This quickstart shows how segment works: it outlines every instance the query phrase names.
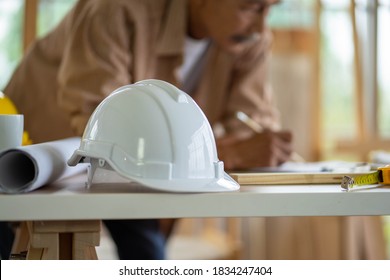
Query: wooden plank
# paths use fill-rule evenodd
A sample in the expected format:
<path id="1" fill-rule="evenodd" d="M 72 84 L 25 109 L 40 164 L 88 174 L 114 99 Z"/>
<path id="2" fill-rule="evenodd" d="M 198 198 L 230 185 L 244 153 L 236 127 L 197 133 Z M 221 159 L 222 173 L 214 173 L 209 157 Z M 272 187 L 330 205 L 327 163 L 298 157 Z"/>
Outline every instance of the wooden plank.
<path id="1" fill-rule="evenodd" d="M 345 176 L 350 176 L 352 177 L 360 175 L 366 175 L 372 173 L 376 173 L 375 172 L 359 173 L 335 173 L 331 172 L 311 173 L 294 173 L 290 172 L 286 173 L 282 172 L 280 173 L 276 172 L 270 173 L 232 173 L 229 175 L 241 185 L 286 185 L 309 184 L 341 184 L 342 178 Z"/>
<path id="2" fill-rule="evenodd" d="M 23 49 L 25 53 L 31 43 L 35 40 L 36 36 L 37 17 L 38 7 L 38 1 L 40 0 L 25 0 L 24 16 L 23 29 Z"/>
<path id="3" fill-rule="evenodd" d="M 356 18 L 356 5 L 355 0 L 350 0 L 350 14 L 352 26 L 353 43 L 354 51 L 354 64 L 355 86 L 355 93 L 356 101 L 355 110 L 357 118 L 358 139 L 357 140 L 358 145 L 365 143 L 365 139 L 367 135 L 366 110 L 364 103 L 363 75 L 362 68 L 362 62 L 360 56 L 360 47 L 358 33 Z M 365 158 L 363 154 L 362 159 Z"/>
<path id="4" fill-rule="evenodd" d="M 44 252 L 44 248 L 36 248 L 30 247 L 28 250 L 26 259 L 29 260 L 41 260 Z"/>
<path id="5" fill-rule="evenodd" d="M 30 244 L 29 251 L 35 249 L 43 249 L 41 259 L 46 260 L 58 260 L 59 258 L 59 237 L 58 233 L 33 233 L 31 236 L 30 240 Z"/>
<path id="6" fill-rule="evenodd" d="M 21 222 L 19 226 L 18 226 L 16 230 L 15 237 L 12 248 L 12 254 L 19 254 L 24 251 L 26 251 L 28 250 L 29 240 L 29 234 L 27 224 L 26 222 Z"/>
<path id="7" fill-rule="evenodd" d="M 73 238 L 73 250 L 72 248 L 73 254 L 73 259 L 77 260 L 96 259 L 97 259 L 97 255 L 95 250 L 95 246 L 99 246 L 100 242 L 100 233 L 98 232 L 93 233 L 89 232 L 90 233 L 74 233 Z"/>
<path id="8" fill-rule="evenodd" d="M 58 233 L 75 232 L 100 232 L 101 224 L 100 220 L 79 220 L 77 221 L 35 221 L 33 225 L 34 225 L 34 232 L 45 233 L 50 233 L 54 232 Z"/>
<path id="9" fill-rule="evenodd" d="M 315 20 L 314 32 L 315 36 L 315 44 L 313 52 L 313 75 L 312 84 L 313 90 L 311 110 L 311 116 L 310 129 L 309 136 L 312 142 L 312 149 L 311 153 L 312 155 L 311 159 L 307 159 L 305 160 L 317 161 L 322 160 L 324 152 L 323 141 L 323 135 L 324 131 L 322 122 L 323 106 L 322 102 L 323 98 L 322 94 L 321 73 L 321 16 L 323 7 L 320 0 L 316 0 L 314 8 Z"/>

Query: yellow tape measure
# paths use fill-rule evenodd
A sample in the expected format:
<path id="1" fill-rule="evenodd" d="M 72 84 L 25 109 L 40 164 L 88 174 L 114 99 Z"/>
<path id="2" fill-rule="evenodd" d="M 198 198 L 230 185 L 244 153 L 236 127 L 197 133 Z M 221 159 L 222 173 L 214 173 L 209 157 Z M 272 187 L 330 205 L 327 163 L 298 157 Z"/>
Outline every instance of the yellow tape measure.
<path id="1" fill-rule="evenodd" d="M 378 170 L 364 175 L 354 176 L 356 177 L 348 176 L 344 176 L 341 183 L 341 187 L 346 190 L 350 190 L 355 189 L 359 187 L 375 184 L 390 184 L 390 165 L 386 165 L 386 166 L 378 168 Z"/>

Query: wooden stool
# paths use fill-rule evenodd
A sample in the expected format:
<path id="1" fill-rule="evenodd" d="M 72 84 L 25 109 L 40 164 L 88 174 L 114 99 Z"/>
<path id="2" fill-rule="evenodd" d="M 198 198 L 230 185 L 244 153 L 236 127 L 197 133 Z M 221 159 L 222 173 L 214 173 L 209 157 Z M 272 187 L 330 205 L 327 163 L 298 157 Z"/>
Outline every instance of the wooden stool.
<path id="1" fill-rule="evenodd" d="M 26 258 L 30 260 L 68 260 L 72 259 L 77 260 L 92 260 L 97 258 L 95 246 L 98 246 L 100 242 L 100 234 L 101 224 L 100 220 L 87 220 L 85 221 L 33 221 L 23 222 L 17 230 L 13 249 L 13 253 L 20 253 L 27 250 Z"/>

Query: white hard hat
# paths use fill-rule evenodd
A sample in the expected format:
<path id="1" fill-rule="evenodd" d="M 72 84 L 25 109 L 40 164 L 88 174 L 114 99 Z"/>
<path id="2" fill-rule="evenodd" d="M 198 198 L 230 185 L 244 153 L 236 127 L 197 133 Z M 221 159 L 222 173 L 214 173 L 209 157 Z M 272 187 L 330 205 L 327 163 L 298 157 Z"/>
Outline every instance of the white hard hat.
<path id="1" fill-rule="evenodd" d="M 102 101 L 91 116 L 84 132 L 80 146 L 68 161 L 69 165 L 73 166 L 81 162 L 90 162 L 92 172 L 89 176 L 89 184 L 91 183 L 94 171 L 97 167 L 111 169 L 126 178 L 157 190 L 181 192 L 207 192 L 230 191 L 238 190 L 239 186 L 229 175 L 224 172 L 223 162 L 218 160 L 215 141 L 209 122 L 202 111 L 190 96 L 169 83 L 158 80 L 145 80 L 118 89 Z"/>

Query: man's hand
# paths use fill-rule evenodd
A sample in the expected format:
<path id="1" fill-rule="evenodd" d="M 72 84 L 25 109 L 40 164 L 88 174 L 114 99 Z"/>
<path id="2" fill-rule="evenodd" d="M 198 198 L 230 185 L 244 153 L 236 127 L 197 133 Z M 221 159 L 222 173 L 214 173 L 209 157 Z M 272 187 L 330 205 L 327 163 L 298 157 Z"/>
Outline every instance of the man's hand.
<path id="1" fill-rule="evenodd" d="M 233 135 L 227 136 L 217 140 L 218 155 L 220 160 L 224 161 L 225 169 L 230 170 L 248 169 L 258 167 L 272 167 L 277 166 L 289 160 L 292 153 L 292 134 L 287 131 L 271 132 L 273 131 L 265 131 L 244 138 Z"/>

